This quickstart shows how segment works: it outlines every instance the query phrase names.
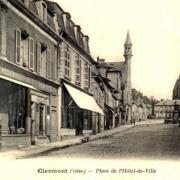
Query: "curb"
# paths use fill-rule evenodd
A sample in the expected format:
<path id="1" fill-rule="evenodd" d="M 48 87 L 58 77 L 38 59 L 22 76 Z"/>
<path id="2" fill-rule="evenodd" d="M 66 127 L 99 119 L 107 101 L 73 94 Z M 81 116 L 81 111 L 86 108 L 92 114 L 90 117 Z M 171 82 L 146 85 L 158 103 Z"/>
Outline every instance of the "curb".
<path id="1" fill-rule="evenodd" d="M 57 145 L 53 147 L 50 147 L 46 149 L 42 150 L 38 152 L 31 153 L 17 157 L 15 158 L 18 159 L 25 159 L 41 156 L 46 155 L 46 154 L 51 152 L 53 151 L 57 151 L 61 149 L 67 148 L 72 146 L 79 145 L 89 142 L 99 139 L 101 139 L 118 133 L 123 132 L 130 129 L 135 127 L 139 125 L 138 124 L 130 127 L 128 127 L 126 128 L 118 131 L 118 130 L 114 132 L 108 132 L 107 134 L 95 135 L 94 136 L 94 137 L 90 135 L 91 136 L 87 136 L 78 140 L 79 141 L 74 143 L 63 145 L 59 145 L 59 146 Z"/>
<path id="2" fill-rule="evenodd" d="M 38 152 L 32 153 L 26 154 L 28 155 L 23 155 L 15 158 L 18 159 L 26 159 L 30 158 L 44 155 L 53 151 L 57 151 L 61 149 L 67 148 L 73 146 L 82 144 L 82 139 L 80 139 L 79 142 L 77 142 L 65 145 L 56 146 L 47 148 L 45 151 L 45 149 Z"/>

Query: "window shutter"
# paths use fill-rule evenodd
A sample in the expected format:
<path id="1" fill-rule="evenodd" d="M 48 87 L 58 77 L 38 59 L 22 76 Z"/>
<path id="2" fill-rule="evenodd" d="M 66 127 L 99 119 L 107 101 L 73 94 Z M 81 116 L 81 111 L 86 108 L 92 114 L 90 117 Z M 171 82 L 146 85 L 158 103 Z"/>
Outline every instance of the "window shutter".
<path id="1" fill-rule="evenodd" d="M 34 70 L 34 41 L 30 36 L 29 38 L 29 68 L 33 70 Z"/>
<path id="2" fill-rule="evenodd" d="M 21 63 L 20 56 L 20 52 L 21 38 L 21 31 L 17 29 L 16 32 L 16 63 Z"/>
<path id="3" fill-rule="evenodd" d="M 88 75 L 88 79 L 89 83 L 88 81 L 88 86 L 90 89 L 91 81 L 91 68 L 89 66 Z"/>
<path id="4" fill-rule="evenodd" d="M 51 77 L 51 55 L 50 50 L 47 50 L 47 77 Z"/>
<path id="5" fill-rule="evenodd" d="M 36 49 L 37 53 L 36 51 L 37 57 L 37 73 L 39 73 L 40 75 L 41 71 L 41 45 L 42 44 L 38 43 Z"/>

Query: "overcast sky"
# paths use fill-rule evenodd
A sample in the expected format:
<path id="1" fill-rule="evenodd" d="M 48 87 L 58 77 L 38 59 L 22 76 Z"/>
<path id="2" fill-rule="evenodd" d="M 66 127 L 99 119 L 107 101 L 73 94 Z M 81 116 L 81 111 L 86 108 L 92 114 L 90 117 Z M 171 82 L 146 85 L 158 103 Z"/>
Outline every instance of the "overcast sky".
<path id="1" fill-rule="evenodd" d="M 148 96 L 153 96 L 158 99 L 163 98 L 172 98 L 172 93 L 174 84 L 180 73 L 180 1 L 178 0 L 101 0 L 54 0 L 66 11 L 70 12 L 73 21 L 81 26 L 83 33 L 89 35 L 90 39 L 90 47 L 92 56 L 95 58 L 99 56 L 106 59 L 106 61 L 123 61 L 123 48 L 127 30 L 129 29 L 131 38 L 133 45 L 132 70 L 132 87 L 135 88 Z"/>

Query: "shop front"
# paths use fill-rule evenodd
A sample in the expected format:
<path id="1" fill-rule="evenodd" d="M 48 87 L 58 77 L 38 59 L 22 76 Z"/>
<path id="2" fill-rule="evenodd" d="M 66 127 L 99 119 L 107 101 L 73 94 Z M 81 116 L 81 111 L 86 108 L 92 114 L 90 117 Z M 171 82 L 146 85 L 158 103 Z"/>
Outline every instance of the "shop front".
<path id="1" fill-rule="evenodd" d="M 6 76 L 0 74 L 0 147 L 6 149 L 11 148 L 24 147 L 40 143 L 48 142 L 58 138 L 57 125 L 57 109 L 56 111 L 57 105 L 57 96 L 53 95 L 50 93 L 43 91 L 37 89 L 33 86 Z"/>
<path id="2" fill-rule="evenodd" d="M 64 83 L 62 89 L 62 115 L 61 132 L 61 136 L 64 137 L 66 136 L 81 135 L 88 133 L 92 133 L 92 130 L 94 126 L 94 123 L 93 118 L 94 112 L 96 113 L 103 114 L 103 112 L 96 102 L 92 96 L 68 84 Z"/>
<path id="3" fill-rule="evenodd" d="M 24 144 L 28 145 L 30 144 L 30 139 L 28 136 L 28 130 L 29 132 L 28 123 L 28 111 L 27 113 L 28 105 L 28 89 L 29 88 L 25 87 L 25 84 L 15 81 L 9 81 L 10 79 L 3 78 L 3 76 L 0 76 L 0 120 L 1 132 L 2 146 L 8 147 L 17 142 L 23 142 L 18 144 Z"/>

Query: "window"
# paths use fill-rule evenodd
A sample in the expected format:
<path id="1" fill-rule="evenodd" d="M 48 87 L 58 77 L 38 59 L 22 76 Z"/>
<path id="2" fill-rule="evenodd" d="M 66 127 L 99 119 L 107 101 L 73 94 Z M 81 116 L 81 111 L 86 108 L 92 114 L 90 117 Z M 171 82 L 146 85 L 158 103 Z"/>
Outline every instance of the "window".
<path id="1" fill-rule="evenodd" d="M 51 55 L 50 50 L 47 50 L 47 77 L 51 77 Z"/>
<path id="2" fill-rule="evenodd" d="M 36 48 L 37 54 L 37 64 L 36 65 L 37 69 L 37 73 L 41 74 L 41 65 L 42 67 L 41 60 L 41 45 L 42 44 L 38 43 Z"/>
<path id="3" fill-rule="evenodd" d="M 45 22 L 47 22 L 47 8 L 45 4 L 43 2 L 42 5 L 42 20 Z"/>
<path id="4" fill-rule="evenodd" d="M 65 49 L 64 60 L 64 73 L 65 77 L 71 78 L 70 77 L 70 62 L 71 58 L 69 48 L 67 48 Z"/>
<path id="5" fill-rule="evenodd" d="M 87 62 L 85 62 L 84 65 L 84 86 L 85 88 L 89 88 L 89 85 L 90 81 L 89 80 L 90 76 L 88 75 L 90 75 L 90 71 L 89 66 Z"/>
<path id="6" fill-rule="evenodd" d="M 80 84 L 81 82 L 81 61 L 78 55 L 76 55 L 75 59 L 76 67 L 75 71 L 76 75 L 75 74 L 76 79 L 76 83 Z"/>
<path id="7" fill-rule="evenodd" d="M 51 57 L 50 50 L 48 50 L 46 45 L 43 43 L 38 43 L 37 46 L 37 73 L 38 73 L 46 77 L 50 77 L 51 75 Z"/>
<path id="8" fill-rule="evenodd" d="M 41 71 L 42 75 L 46 77 L 47 67 L 47 50 L 42 47 L 44 46 L 41 46 Z"/>
<path id="9" fill-rule="evenodd" d="M 21 41 L 21 31 L 20 30 L 16 30 L 16 63 L 20 63 L 21 62 L 20 55 Z"/>
<path id="10" fill-rule="evenodd" d="M 30 36 L 29 41 L 29 69 L 35 70 L 34 69 L 34 41 Z"/>
<path id="11" fill-rule="evenodd" d="M 51 53 L 50 51 L 44 43 L 38 43 L 36 47 L 37 55 L 37 65 L 36 63 L 37 68 L 36 70 L 38 71 L 36 72 L 46 77 L 50 78 L 51 76 Z"/>
<path id="12" fill-rule="evenodd" d="M 16 58 L 16 63 L 24 66 L 25 67 L 29 67 L 29 69 L 34 70 L 34 41 L 25 30 L 21 30 L 17 29 L 16 32 L 16 55 L 15 60 Z"/>

